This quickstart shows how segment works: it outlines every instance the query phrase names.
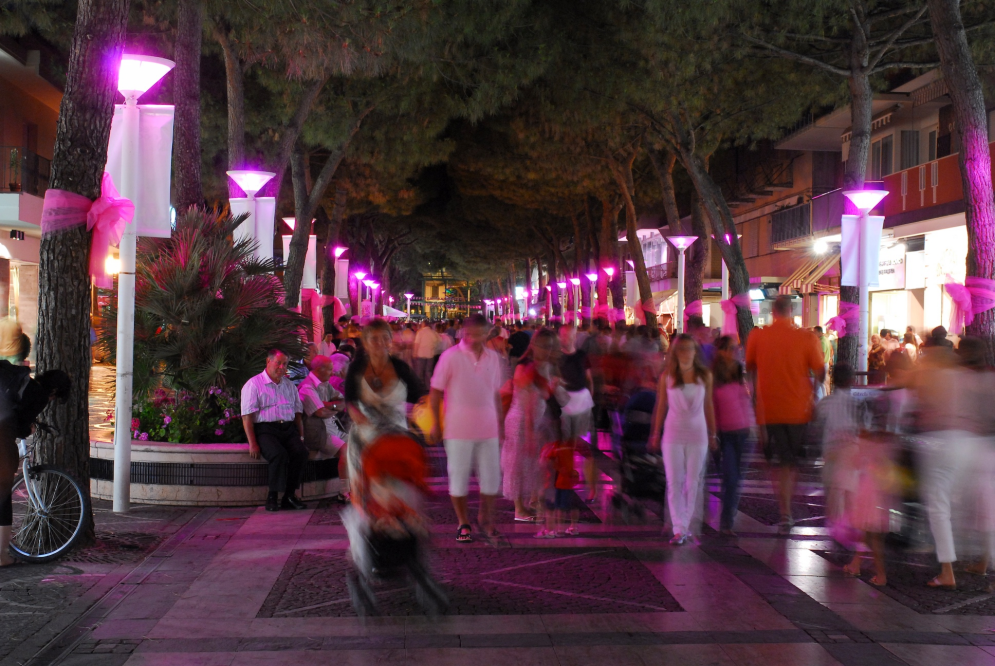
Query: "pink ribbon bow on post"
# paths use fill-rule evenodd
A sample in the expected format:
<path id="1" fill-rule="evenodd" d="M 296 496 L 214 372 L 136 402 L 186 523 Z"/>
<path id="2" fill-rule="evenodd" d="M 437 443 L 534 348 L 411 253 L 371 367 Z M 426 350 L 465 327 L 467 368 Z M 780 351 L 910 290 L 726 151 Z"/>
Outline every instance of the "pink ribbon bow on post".
<path id="1" fill-rule="evenodd" d="M 859 325 L 859 305 L 843 301 L 839 302 L 839 314 L 831 318 L 827 323 L 827 328 L 837 332 L 839 338 L 847 336 L 847 327 L 850 327 L 851 333 L 855 333 Z"/>
<path id="2" fill-rule="evenodd" d="M 738 308 L 750 308 L 751 302 L 748 293 L 741 293 L 733 296 L 729 299 L 720 301 L 720 305 L 723 313 L 722 336 L 738 336 L 737 318 Z"/>
<path id="3" fill-rule="evenodd" d="M 689 318 L 693 316 L 703 317 L 703 308 L 702 301 L 699 299 L 687 304 L 684 309 L 683 318 L 684 328 L 686 329 L 688 324 Z"/>
<path id="4" fill-rule="evenodd" d="M 995 308 L 995 281 L 984 278 L 968 276 L 963 285 L 952 281 L 943 285 L 953 301 L 949 331 L 952 335 L 961 335 L 965 326 L 971 324 L 975 316 L 990 309 Z"/>
<path id="5" fill-rule="evenodd" d="M 106 273 L 106 260 L 111 246 L 119 244 L 126 225 L 134 219 L 135 206 L 129 199 L 121 197 L 114 185 L 110 174 L 105 172 L 102 179 L 101 196 L 92 202 L 85 196 L 63 190 L 47 189 L 44 200 L 41 224 L 43 235 L 86 223 L 87 230 L 93 232 L 90 254 L 89 271 L 94 284 L 101 288 L 111 288 L 113 279 Z"/>

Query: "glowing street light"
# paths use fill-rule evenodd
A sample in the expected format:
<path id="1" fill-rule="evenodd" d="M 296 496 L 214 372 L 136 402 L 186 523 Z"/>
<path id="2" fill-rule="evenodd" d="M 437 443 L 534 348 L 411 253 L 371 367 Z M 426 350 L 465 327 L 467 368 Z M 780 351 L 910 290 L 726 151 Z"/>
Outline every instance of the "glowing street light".
<path id="1" fill-rule="evenodd" d="M 598 282 L 597 281 L 598 277 L 598 273 L 590 273 L 586 274 L 587 279 L 592 283 Z"/>
<path id="2" fill-rule="evenodd" d="M 409 321 L 411 317 L 411 300 L 414 295 L 413 293 L 405 293 L 404 296 L 407 301 L 407 317 Z"/>
<path id="3" fill-rule="evenodd" d="M 609 279 L 613 278 L 615 271 L 614 267 L 606 267 L 602 270 L 609 276 Z"/>
<path id="4" fill-rule="evenodd" d="M 868 364 L 869 290 L 872 281 L 877 284 L 878 259 L 884 216 L 869 216 L 870 211 L 890 192 L 882 190 L 850 190 L 843 192 L 844 196 L 859 209 L 859 215 L 843 215 L 841 221 L 841 285 L 858 287 L 859 295 L 858 353 L 857 351 L 858 371 L 866 372 Z M 857 265 L 854 272 L 854 260 Z"/>
<path id="5" fill-rule="evenodd" d="M 244 240 L 255 240 L 258 244 L 256 251 L 256 257 L 262 260 L 273 260 L 273 243 L 276 201 L 274 197 L 255 197 L 256 193 L 277 174 L 272 172 L 253 170 L 228 170 L 227 174 L 245 194 L 244 198 L 230 198 L 229 203 L 232 215 L 248 214 L 248 218 L 234 231 L 234 238 L 236 242 Z M 288 222 L 293 230 L 294 224 Z"/>
<path id="6" fill-rule="evenodd" d="M 336 246 L 333 250 L 333 254 L 335 259 L 339 259 L 347 250 L 348 248 L 341 246 Z"/>
<path id="7" fill-rule="evenodd" d="M 677 306 L 675 329 L 678 334 L 683 333 L 684 325 L 683 321 L 685 304 L 684 299 L 685 265 L 685 250 L 689 247 L 697 240 L 697 236 L 669 236 L 668 240 L 679 250 L 678 263 Z"/>
<path id="8" fill-rule="evenodd" d="M 113 495 L 113 512 L 127 512 L 130 507 L 133 380 L 134 358 L 134 324 L 137 227 L 140 220 L 134 219 L 126 225 L 120 240 L 116 267 L 109 259 L 104 268 L 115 268 L 118 275 L 118 307 L 116 349 L 115 418 L 115 440 Z M 152 56 L 124 54 L 119 66 L 118 89 L 126 99 L 120 118 L 121 148 L 121 178 L 118 184 L 121 196 L 137 203 L 141 201 L 143 194 L 143 163 L 153 156 L 143 154 L 141 139 L 141 112 L 137 103 L 138 99 L 172 69 L 175 63 L 169 60 Z"/>

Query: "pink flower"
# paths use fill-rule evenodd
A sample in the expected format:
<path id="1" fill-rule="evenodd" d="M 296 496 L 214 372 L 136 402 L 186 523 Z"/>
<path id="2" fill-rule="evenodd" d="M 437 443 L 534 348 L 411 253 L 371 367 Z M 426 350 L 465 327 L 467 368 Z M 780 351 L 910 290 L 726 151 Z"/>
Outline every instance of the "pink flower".
<path id="1" fill-rule="evenodd" d="M 140 432 L 139 430 L 135 430 L 134 433 L 134 438 L 136 438 L 140 439 Z"/>
<path id="2" fill-rule="evenodd" d="M 222 426 L 226 425 L 227 421 L 224 419 L 220 419 L 218 422 L 218 424 Z"/>
<path id="3" fill-rule="evenodd" d="M 148 441 L 149 437 L 148 433 L 144 432 L 140 434 L 139 439 L 139 440 L 144 441 Z"/>
<path id="4" fill-rule="evenodd" d="M 216 429 L 215 431 L 215 435 L 218 436 L 220 436 L 224 434 L 224 431 L 221 429 Z"/>
<path id="5" fill-rule="evenodd" d="M 132 429 L 137 430 L 140 428 L 140 419 L 136 417 L 134 417 L 131 422 Z"/>
<path id="6" fill-rule="evenodd" d="M 168 416 L 164 416 L 164 425 L 166 425 L 170 424 L 172 420 L 170 416 L 166 415 Z"/>

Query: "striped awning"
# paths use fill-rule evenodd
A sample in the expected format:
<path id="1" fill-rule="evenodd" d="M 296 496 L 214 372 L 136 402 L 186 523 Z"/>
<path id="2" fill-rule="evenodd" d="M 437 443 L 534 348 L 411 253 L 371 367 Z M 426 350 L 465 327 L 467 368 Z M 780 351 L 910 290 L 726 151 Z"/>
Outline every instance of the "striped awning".
<path id="1" fill-rule="evenodd" d="M 824 276 L 840 259 L 840 254 L 836 252 L 804 262 L 796 271 L 779 286 L 779 294 L 791 294 L 796 291 L 803 294 L 812 292 L 817 290 L 815 286 L 818 280 Z"/>

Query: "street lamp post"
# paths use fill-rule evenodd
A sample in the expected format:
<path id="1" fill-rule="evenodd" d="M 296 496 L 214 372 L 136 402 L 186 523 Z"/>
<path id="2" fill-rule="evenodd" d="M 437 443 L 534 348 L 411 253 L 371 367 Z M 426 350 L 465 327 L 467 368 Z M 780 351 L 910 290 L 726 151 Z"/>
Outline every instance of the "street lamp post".
<path id="1" fill-rule="evenodd" d="M 730 298 L 729 273 L 728 266 L 723 257 L 721 265 L 721 300 L 727 300 Z M 725 234 L 725 239 L 727 244 L 730 244 L 731 236 L 730 234 Z M 742 235 L 738 233 L 737 238 L 741 239 Z"/>
<path id="2" fill-rule="evenodd" d="M 128 512 L 130 505 L 130 467 L 131 463 L 134 342 L 135 284 L 137 232 L 139 221 L 137 217 L 125 227 L 119 246 L 118 299 L 116 354 L 115 418 L 115 443 L 113 497 L 112 510 L 118 513 Z M 118 90 L 126 97 L 121 119 L 122 141 L 120 194 L 133 202 L 139 201 L 142 163 L 140 159 L 140 131 L 141 113 L 137 103 L 138 98 L 154 85 L 175 66 L 170 60 L 148 56 L 124 54 L 119 71 Z"/>
<path id="3" fill-rule="evenodd" d="M 689 247 L 697 240 L 697 236 L 669 236 L 668 239 L 679 251 L 678 262 L 677 306 L 675 328 L 678 334 L 682 334 L 684 330 L 683 318 L 685 305 L 684 298 L 685 268 L 685 250 Z"/>
<path id="4" fill-rule="evenodd" d="M 406 299 L 407 303 L 406 309 L 407 315 L 407 319 L 410 320 L 411 318 L 411 300 L 414 294 L 412 293 L 405 293 L 404 295 Z"/>
<path id="5" fill-rule="evenodd" d="M 234 231 L 235 242 L 248 239 L 257 241 L 256 257 L 261 260 L 273 260 L 273 245 L 276 197 L 255 197 L 256 193 L 276 175 L 272 172 L 249 170 L 230 170 L 226 173 L 246 194 L 246 198 L 230 198 L 229 203 L 233 215 L 248 214 L 249 218 Z"/>
<path id="6" fill-rule="evenodd" d="M 335 271 L 334 296 L 348 303 L 348 286 L 349 260 L 341 256 L 347 251 L 347 247 L 337 246 L 333 250 L 333 254 L 335 261 L 334 267 Z"/>
<path id="7" fill-rule="evenodd" d="M 870 216 L 869 212 L 889 193 L 883 190 L 853 190 L 842 193 L 859 209 L 859 215 L 843 215 L 841 221 L 842 253 L 842 269 L 841 285 L 853 286 L 855 276 L 859 294 L 858 355 L 858 372 L 866 372 L 868 367 L 869 287 L 878 285 L 878 259 L 884 216 Z"/>

